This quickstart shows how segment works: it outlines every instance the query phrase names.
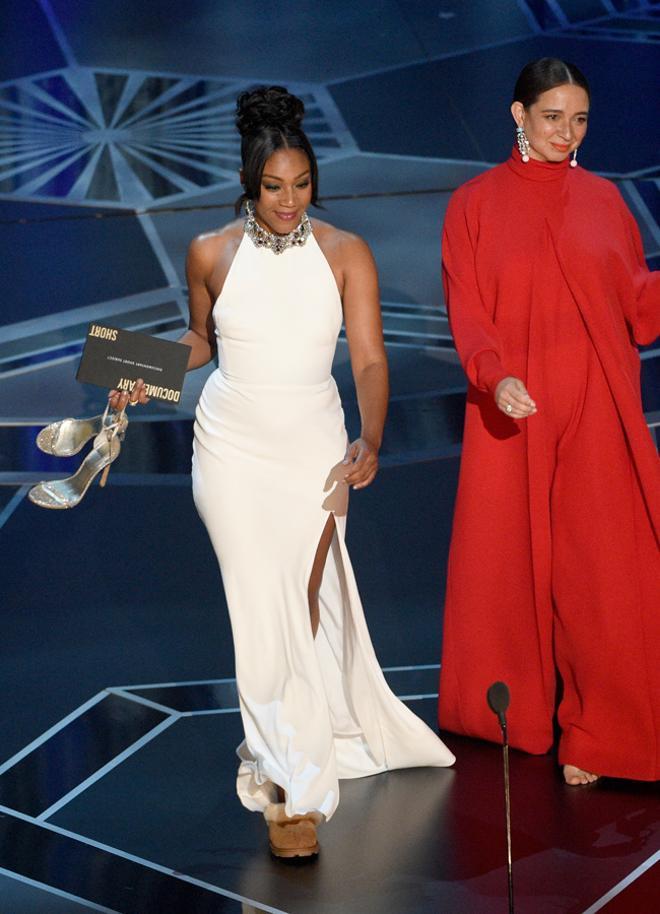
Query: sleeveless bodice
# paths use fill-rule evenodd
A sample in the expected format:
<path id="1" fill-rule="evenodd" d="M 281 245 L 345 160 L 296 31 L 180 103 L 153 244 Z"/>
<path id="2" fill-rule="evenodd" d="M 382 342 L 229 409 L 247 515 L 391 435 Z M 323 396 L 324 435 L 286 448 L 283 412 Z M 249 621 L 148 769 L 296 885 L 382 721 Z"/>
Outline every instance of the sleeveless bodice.
<path id="1" fill-rule="evenodd" d="M 336 344 L 342 320 L 341 300 L 333 273 L 313 235 L 300 247 L 290 247 L 277 256 L 269 248 L 257 248 L 248 236 L 244 235 L 213 310 L 218 346 L 220 372 L 231 382 L 271 386 L 307 386 L 321 383 L 329 378 Z"/>

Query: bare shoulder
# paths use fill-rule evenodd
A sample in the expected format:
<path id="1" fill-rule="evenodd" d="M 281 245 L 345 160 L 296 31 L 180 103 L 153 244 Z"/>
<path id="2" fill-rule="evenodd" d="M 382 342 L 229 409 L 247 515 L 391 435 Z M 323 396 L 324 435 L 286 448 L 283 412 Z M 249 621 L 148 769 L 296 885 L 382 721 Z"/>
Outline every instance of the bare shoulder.
<path id="1" fill-rule="evenodd" d="M 188 251 L 188 267 L 206 273 L 227 258 L 233 258 L 243 235 L 243 219 L 237 219 L 219 229 L 200 234 L 191 241 Z"/>
<path id="2" fill-rule="evenodd" d="M 373 263 L 373 258 L 368 244 L 359 236 L 353 233 L 339 229 L 329 223 L 313 218 L 312 223 L 315 238 L 325 255 L 339 264 L 346 266 L 363 263 Z"/>

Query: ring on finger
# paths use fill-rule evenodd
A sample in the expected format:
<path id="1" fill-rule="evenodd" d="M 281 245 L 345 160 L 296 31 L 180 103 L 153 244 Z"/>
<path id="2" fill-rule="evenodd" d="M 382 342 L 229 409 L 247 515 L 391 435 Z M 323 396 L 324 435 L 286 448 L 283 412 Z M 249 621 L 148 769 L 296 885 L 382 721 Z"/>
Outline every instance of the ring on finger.
<path id="1" fill-rule="evenodd" d="M 513 407 L 511 403 L 507 403 L 505 407 L 505 411 L 509 414 L 513 411 Z"/>

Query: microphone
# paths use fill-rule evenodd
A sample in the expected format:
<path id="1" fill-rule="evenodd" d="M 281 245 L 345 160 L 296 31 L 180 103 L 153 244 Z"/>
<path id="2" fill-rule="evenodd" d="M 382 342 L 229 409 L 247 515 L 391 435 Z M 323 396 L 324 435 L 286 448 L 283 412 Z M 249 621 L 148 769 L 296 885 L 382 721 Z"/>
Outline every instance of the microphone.
<path id="1" fill-rule="evenodd" d="M 509 706 L 510 700 L 510 693 L 506 684 L 498 680 L 490 686 L 487 691 L 487 700 L 489 707 L 496 715 L 503 733 L 504 740 L 507 742 L 507 731 L 506 712 Z"/>
<path id="2" fill-rule="evenodd" d="M 502 733 L 502 737 L 504 772 L 504 788 L 505 810 L 507 853 L 508 900 L 509 914 L 514 914 L 513 876 L 512 865 L 511 834 L 510 796 L 508 742 L 506 714 L 510 701 L 510 693 L 507 685 L 503 682 L 497 681 L 488 688 L 486 696 L 488 705 L 491 710 L 497 717 Z"/>

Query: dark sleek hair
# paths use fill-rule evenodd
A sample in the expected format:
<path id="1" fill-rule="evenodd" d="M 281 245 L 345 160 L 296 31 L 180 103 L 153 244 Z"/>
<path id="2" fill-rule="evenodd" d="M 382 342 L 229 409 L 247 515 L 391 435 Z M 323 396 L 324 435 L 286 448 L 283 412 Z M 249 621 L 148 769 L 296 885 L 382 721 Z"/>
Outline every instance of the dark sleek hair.
<path id="1" fill-rule="evenodd" d="M 236 202 L 235 208 L 237 216 L 246 200 L 259 200 L 263 170 L 267 160 L 277 150 L 283 148 L 301 149 L 307 156 L 310 166 L 312 193 L 311 203 L 318 206 L 318 166 L 312 146 L 301 126 L 305 110 L 302 100 L 288 92 L 286 88 L 279 86 L 263 86 L 244 92 L 238 96 L 236 106 L 236 125 L 241 135 L 241 153 L 244 191 Z"/>
<path id="2" fill-rule="evenodd" d="M 513 101 L 521 102 L 525 108 L 529 108 L 538 98 L 542 93 L 561 85 L 570 84 L 577 85 L 584 89 L 590 101 L 591 93 L 587 79 L 576 65 L 557 58 L 546 57 L 530 62 L 521 70 L 514 88 Z"/>

